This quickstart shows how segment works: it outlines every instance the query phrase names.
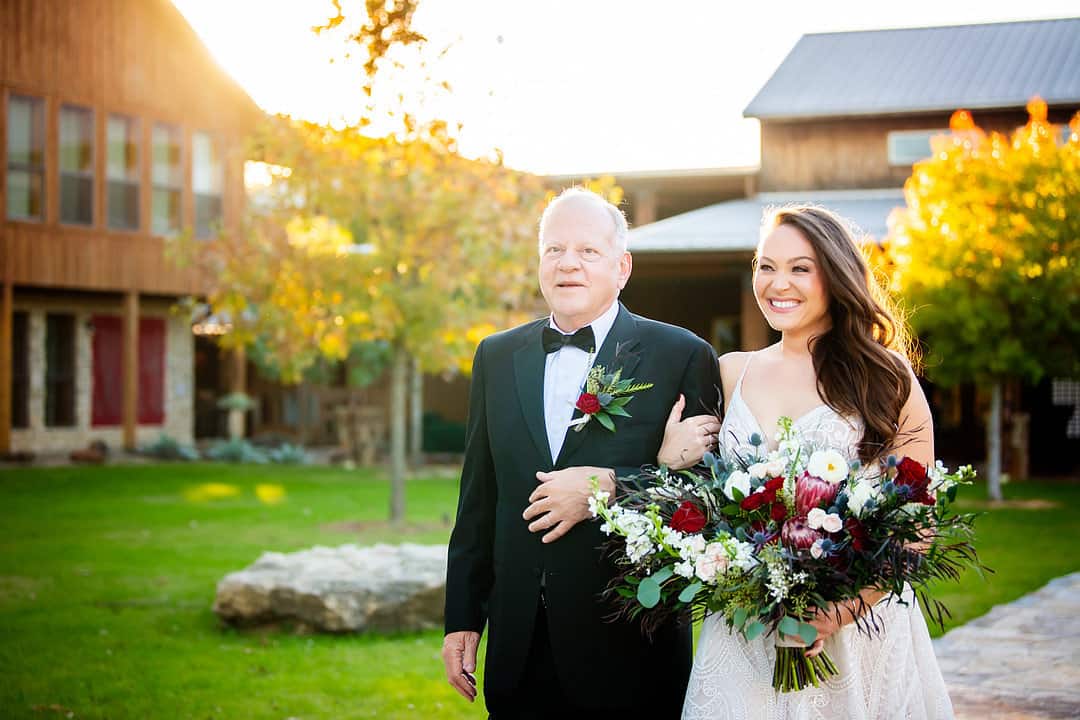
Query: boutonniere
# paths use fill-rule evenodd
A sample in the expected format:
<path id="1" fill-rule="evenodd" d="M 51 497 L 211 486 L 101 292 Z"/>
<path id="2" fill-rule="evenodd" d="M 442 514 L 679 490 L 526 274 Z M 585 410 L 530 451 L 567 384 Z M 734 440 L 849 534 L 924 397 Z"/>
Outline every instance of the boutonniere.
<path id="1" fill-rule="evenodd" d="M 622 368 L 618 369 L 613 373 L 609 372 L 603 366 L 593 366 L 587 375 L 583 390 L 574 406 L 583 413 L 582 417 L 569 424 L 579 433 L 593 417 L 609 431 L 615 432 L 614 416 L 632 417 L 625 409 L 626 404 L 632 400 L 635 393 L 652 388 L 653 383 L 635 383 L 633 378 L 621 379 Z"/>

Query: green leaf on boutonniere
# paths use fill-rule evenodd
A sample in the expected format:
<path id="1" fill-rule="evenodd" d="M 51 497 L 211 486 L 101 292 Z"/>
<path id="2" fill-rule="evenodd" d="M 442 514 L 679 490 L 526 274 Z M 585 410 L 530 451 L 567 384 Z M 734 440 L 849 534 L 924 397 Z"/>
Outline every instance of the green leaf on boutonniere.
<path id="1" fill-rule="evenodd" d="M 606 412 L 611 415 L 615 416 L 628 417 L 633 417 L 621 406 L 615 406 L 613 405 L 606 408 Z"/>
<path id="2" fill-rule="evenodd" d="M 608 430 L 614 432 L 615 428 L 613 420 L 607 414 L 603 413 L 593 415 L 595 419 Z"/>
<path id="3" fill-rule="evenodd" d="M 634 398 L 630 397 L 615 397 L 610 403 L 608 407 L 622 407 L 626 405 L 626 404 Z"/>

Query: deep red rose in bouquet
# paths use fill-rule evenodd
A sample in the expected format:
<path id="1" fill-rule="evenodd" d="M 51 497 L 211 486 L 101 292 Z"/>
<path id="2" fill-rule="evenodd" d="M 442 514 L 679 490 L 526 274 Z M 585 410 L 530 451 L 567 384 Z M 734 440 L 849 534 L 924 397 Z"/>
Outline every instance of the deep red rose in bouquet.
<path id="1" fill-rule="evenodd" d="M 898 486 L 909 487 L 909 501 L 929 505 L 934 505 L 936 501 L 929 491 L 930 482 L 926 468 L 920 463 L 905 456 L 896 467 L 897 474 L 893 482 Z"/>
<path id="2" fill-rule="evenodd" d="M 844 526 L 851 537 L 853 549 L 860 552 L 864 549 L 869 541 L 868 534 L 860 521 L 855 517 L 850 517 L 845 521 Z"/>
<path id="3" fill-rule="evenodd" d="M 669 525 L 675 530 L 686 533 L 698 533 L 706 526 L 706 518 L 704 514 L 696 504 L 688 500 L 682 503 L 672 515 Z"/>
<path id="4" fill-rule="evenodd" d="M 761 491 L 753 493 L 745 498 L 740 504 L 741 509 L 748 511 L 754 511 L 766 505 L 772 505 L 776 503 L 778 491 L 783 488 L 784 478 L 779 477 L 768 480 Z M 771 507 L 770 512 L 776 520 L 775 514 L 777 511 Z"/>

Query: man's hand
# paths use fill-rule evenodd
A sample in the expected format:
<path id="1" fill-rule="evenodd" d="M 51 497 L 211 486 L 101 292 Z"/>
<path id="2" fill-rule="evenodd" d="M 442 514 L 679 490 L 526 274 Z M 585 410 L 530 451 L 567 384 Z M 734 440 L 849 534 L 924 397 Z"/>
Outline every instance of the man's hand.
<path id="1" fill-rule="evenodd" d="M 471 703 L 475 700 L 477 693 L 475 675 L 477 650 L 480 639 L 480 634 L 472 631 L 459 631 L 447 634 L 444 639 L 442 654 L 448 682 L 464 697 Z"/>
<path id="2" fill-rule="evenodd" d="M 562 537 L 579 522 L 590 518 L 587 499 L 592 493 L 592 477 L 598 478 L 601 489 L 614 493 L 614 471 L 609 468 L 584 466 L 549 472 L 537 472 L 536 477 L 540 484 L 529 497 L 530 504 L 522 516 L 527 521 L 531 521 L 528 528 L 531 532 L 549 531 L 542 538 L 543 543 L 550 543 Z"/>
<path id="3" fill-rule="evenodd" d="M 681 394 L 673 407 L 666 422 L 664 436 L 658 455 L 658 463 L 675 470 L 679 470 L 691 467 L 700 461 L 706 451 L 715 450 L 721 423 L 714 416 L 708 415 L 695 416 L 680 421 L 685 405 L 685 397 Z"/>

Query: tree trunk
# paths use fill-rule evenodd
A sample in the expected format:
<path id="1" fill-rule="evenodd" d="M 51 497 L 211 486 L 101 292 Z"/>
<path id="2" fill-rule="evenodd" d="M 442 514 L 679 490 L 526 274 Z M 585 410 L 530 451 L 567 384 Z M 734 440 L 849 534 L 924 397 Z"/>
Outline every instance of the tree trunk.
<path id="1" fill-rule="evenodd" d="M 995 381 L 991 389 L 991 404 L 988 416 L 986 441 L 987 453 L 987 478 L 988 496 L 993 500 L 997 501 L 1002 499 L 1001 483 L 1001 463 L 1002 457 L 1001 436 L 1002 414 L 1002 381 Z"/>
<path id="2" fill-rule="evenodd" d="M 390 398 L 391 492 L 390 521 L 396 524 L 404 521 L 405 509 L 406 445 L 406 419 L 408 379 L 410 367 L 410 356 L 404 347 L 396 346 L 394 350 L 391 368 L 391 389 Z"/>
<path id="3" fill-rule="evenodd" d="M 414 468 L 422 466 L 423 438 L 423 373 L 418 359 L 413 357 L 411 371 L 410 396 L 410 418 L 411 422 L 410 435 L 410 449 L 411 463 Z"/>

